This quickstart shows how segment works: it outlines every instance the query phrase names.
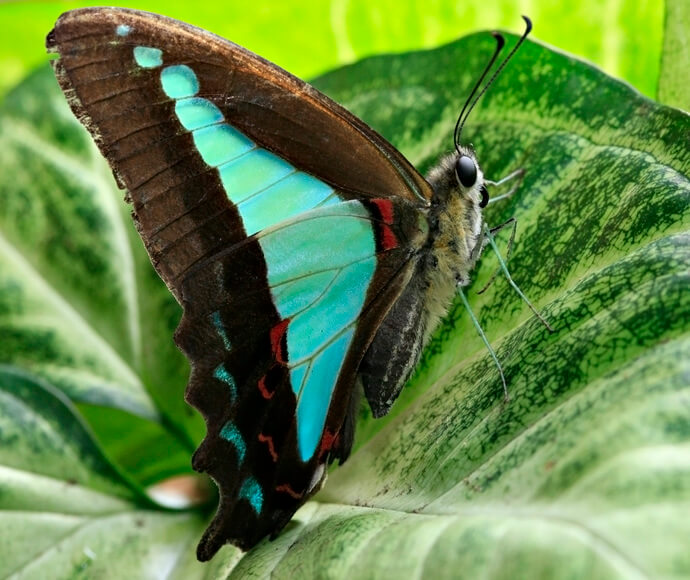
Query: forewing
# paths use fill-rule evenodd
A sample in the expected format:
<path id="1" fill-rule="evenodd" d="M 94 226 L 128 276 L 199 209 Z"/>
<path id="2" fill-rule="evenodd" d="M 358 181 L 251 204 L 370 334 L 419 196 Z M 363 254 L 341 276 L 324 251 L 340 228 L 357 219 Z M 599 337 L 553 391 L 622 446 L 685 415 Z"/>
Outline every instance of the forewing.
<path id="1" fill-rule="evenodd" d="M 114 158 L 133 154 L 130 164 L 136 166 L 142 155 L 138 147 L 142 136 L 152 141 L 169 137 L 171 127 L 164 124 L 171 118 L 169 100 L 161 90 L 159 79 L 139 73 L 131 52 L 136 48 L 164 49 L 163 66 L 181 63 L 192 68 L 200 82 L 200 96 L 208 99 L 220 110 L 229 123 L 262 147 L 275 153 L 295 166 L 344 192 L 371 197 L 402 196 L 417 205 L 427 205 L 431 195 L 430 186 L 396 149 L 359 119 L 306 83 L 245 49 L 205 31 L 161 16 L 114 8 L 88 8 L 65 13 L 59 20 L 48 42 L 60 51 L 63 70 L 68 74 L 83 106 L 88 107 L 91 117 L 100 119 L 98 131 L 107 154 Z M 115 168 L 126 179 L 128 166 Z M 125 104 L 113 109 L 113 100 Z M 142 90 L 148 97 L 141 103 Z M 147 175 L 139 171 L 138 178 Z"/>

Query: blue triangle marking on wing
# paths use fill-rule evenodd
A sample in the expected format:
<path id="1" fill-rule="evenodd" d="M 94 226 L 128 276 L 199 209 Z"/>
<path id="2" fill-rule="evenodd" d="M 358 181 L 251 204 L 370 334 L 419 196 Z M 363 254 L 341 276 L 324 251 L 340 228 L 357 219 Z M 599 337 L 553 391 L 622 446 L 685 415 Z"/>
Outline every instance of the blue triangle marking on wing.
<path id="1" fill-rule="evenodd" d="M 239 498 L 248 500 L 254 510 L 258 514 L 260 514 L 263 506 L 263 492 L 261 487 L 257 480 L 254 477 L 250 476 L 244 480 L 239 492 Z"/>
<path id="2" fill-rule="evenodd" d="M 321 207 L 261 233 L 258 237 L 268 268 L 268 275 L 274 302 L 282 319 L 292 318 L 286 330 L 292 388 L 297 397 L 297 434 L 300 457 L 305 463 L 313 456 L 319 443 L 334 389 L 339 376 L 376 267 L 376 245 L 369 215 L 365 207 L 357 200 Z"/>
<path id="3" fill-rule="evenodd" d="M 141 68 L 156 68 L 162 65 L 162 51 L 156 48 L 143 46 L 138 46 L 133 49 L 134 59 Z"/>
<path id="4" fill-rule="evenodd" d="M 299 171 L 283 159 L 259 147 L 250 139 L 227 122 L 215 104 L 199 95 L 199 79 L 188 65 L 172 65 L 161 69 L 160 78 L 164 92 L 175 101 L 176 114 L 182 127 L 190 131 L 197 151 L 208 165 L 217 169 L 228 199 L 236 205 L 248 236 L 257 234 L 265 259 L 274 302 L 283 319 L 295 316 L 287 330 L 288 351 L 291 365 L 291 383 L 298 398 L 297 415 L 299 454 L 305 462 L 312 457 L 319 443 L 333 392 L 350 345 L 376 265 L 374 235 L 368 212 L 358 201 L 343 202 L 331 186 L 304 172 Z M 258 482 L 247 479 L 243 485 L 243 492 L 258 514 L 264 497 Z M 238 396 L 234 379 L 221 364 L 213 375 L 229 386 L 233 397 Z M 302 283 L 301 291 L 309 304 L 303 306 L 294 292 L 279 287 L 284 284 L 295 284 L 298 279 L 311 279 Z M 156 52 L 143 52 L 139 65 L 145 68 L 160 66 Z M 327 276 L 316 275 L 325 271 L 332 272 Z M 220 328 L 216 328 L 228 349 Z"/>
<path id="5" fill-rule="evenodd" d="M 332 187 L 304 172 L 299 171 L 284 159 L 258 146 L 240 131 L 229 124 L 218 107 L 211 101 L 199 95 L 200 89 L 199 79 L 191 67 L 185 64 L 165 66 L 160 73 L 161 85 L 166 95 L 175 101 L 175 113 L 182 127 L 191 132 L 196 149 L 207 164 L 217 169 L 229 200 L 237 205 L 248 236 L 289 218 L 319 206 L 339 201 Z M 153 47 L 136 46 L 134 50 L 135 59 L 141 68 L 155 68 L 162 65 L 163 56 L 161 50 Z"/>
<path id="6" fill-rule="evenodd" d="M 220 431 L 220 437 L 231 443 L 235 447 L 238 459 L 238 465 L 242 464 L 246 455 L 247 445 L 238 429 L 232 421 L 227 421 Z"/>
<path id="7" fill-rule="evenodd" d="M 199 84 L 196 75 L 190 67 L 186 65 L 173 65 L 164 68 L 161 72 L 160 78 L 162 87 L 167 96 L 173 99 L 180 99 L 195 96 L 199 90 Z"/>
<path id="8" fill-rule="evenodd" d="M 226 384 L 230 389 L 231 398 L 231 402 L 234 402 L 237 398 L 237 389 L 236 382 L 233 376 L 228 372 L 223 363 L 221 363 L 214 371 L 213 376 L 218 380 Z"/>

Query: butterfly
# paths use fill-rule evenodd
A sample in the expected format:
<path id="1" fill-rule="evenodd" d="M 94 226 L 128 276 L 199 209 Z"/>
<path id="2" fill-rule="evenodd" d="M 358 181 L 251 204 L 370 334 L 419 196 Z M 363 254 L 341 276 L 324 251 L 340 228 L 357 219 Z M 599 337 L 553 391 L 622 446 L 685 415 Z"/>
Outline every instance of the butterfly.
<path id="1" fill-rule="evenodd" d="M 192 364 L 185 399 L 204 416 L 208 432 L 191 460 L 194 469 L 210 474 L 220 490 L 219 508 L 199 544 L 197 558 L 208 561 L 227 542 L 247 551 L 266 536 L 276 537 L 298 508 L 322 486 L 328 463 L 347 460 L 354 438 L 354 421 L 362 389 L 374 416 L 386 415 L 418 361 L 423 347 L 461 286 L 465 286 L 487 240 L 482 212 L 489 200 L 487 184 L 473 150 L 458 143 L 462 125 L 482 92 L 474 96 L 504 43 L 498 34 L 499 46 L 459 116 L 454 149 L 424 179 L 395 148 L 363 122 L 306 83 L 256 55 L 213 34 L 162 16 L 119 8 L 86 8 L 63 13 L 47 38 L 47 49 L 60 57 L 52 61 L 56 76 L 75 115 L 88 128 L 132 206 L 132 216 L 155 269 L 184 310 L 174 340 Z M 526 17 L 528 28 L 499 71 L 532 28 Z"/>

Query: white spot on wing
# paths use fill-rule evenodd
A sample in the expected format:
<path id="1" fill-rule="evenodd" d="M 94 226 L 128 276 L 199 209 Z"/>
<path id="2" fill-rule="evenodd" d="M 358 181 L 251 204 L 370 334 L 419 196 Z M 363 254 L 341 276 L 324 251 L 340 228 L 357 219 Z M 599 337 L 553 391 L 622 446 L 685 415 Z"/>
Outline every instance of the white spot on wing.
<path id="1" fill-rule="evenodd" d="M 325 464 L 320 464 L 316 469 L 313 475 L 306 494 L 311 494 L 314 489 L 321 485 L 324 479 L 325 469 Z"/>

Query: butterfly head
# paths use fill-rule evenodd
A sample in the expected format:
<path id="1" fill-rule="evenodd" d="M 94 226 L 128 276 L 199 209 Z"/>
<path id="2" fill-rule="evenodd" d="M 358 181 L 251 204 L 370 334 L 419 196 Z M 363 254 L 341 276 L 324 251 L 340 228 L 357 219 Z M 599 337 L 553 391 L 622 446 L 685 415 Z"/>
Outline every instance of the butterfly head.
<path id="1" fill-rule="evenodd" d="M 444 262 L 440 254 L 447 254 L 448 265 L 453 264 L 455 268 L 453 275 L 455 282 L 464 285 L 469 281 L 469 271 L 474 267 L 484 245 L 482 231 L 484 222 L 482 211 L 489 203 L 489 192 L 486 185 L 483 172 L 477 160 L 476 154 L 472 147 L 457 145 L 454 152 L 444 157 L 436 167 L 426 176 L 432 186 L 434 193 L 430 215 L 432 229 L 435 229 L 435 250 L 439 262 Z"/>
<path id="2" fill-rule="evenodd" d="M 471 147 L 462 147 L 461 142 L 462 129 L 471 112 L 481 97 L 491 85 L 531 31 L 533 25 L 528 17 L 522 16 L 526 24 L 526 28 L 523 34 L 513 49 L 497 68 L 493 75 L 480 91 L 479 89 L 487 74 L 491 70 L 505 43 L 503 36 L 496 32 L 492 33 L 496 41 L 496 47 L 492 56 L 470 93 L 457 119 L 454 132 L 455 159 L 453 161 L 455 177 L 459 187 L 470 191 L 477 190 L 480 196 L 479 207 L 484 208 L 489 202 L 489 194 L 483 179 L 483 175 L 479 169 L 475 154 Z"/>
<path id="3" fill-rule="evenodd" d="M 531 22 L 527 17 L 523 17 L 526 24 L 525 32 L 505 59 L 500 63 L 491 77 L 482 87 L 485 78 L 491 70 L 505 43 L 503 36 L 493 32 L 496 43 L 496 48 L 491 58 L 469 95 L 458 117 L 454 132 L 454 151 L 443 158 L 427 177 L 434 191 L 430 212 L 430 225 L 432 229 L 433 248 L 431 254 L 431 270 L 439 271 L 439 278 L 443 280 L 446 292 L 451 295 L 451 283 L 462 285 L 469 283 L 469 274 L 478 259 L 484 244 L 482 210 L 489 204 L 489 194 L 484 176 L 472 147 L 461 143 L 462 130 L 470 114 L 480 98 L 494 81 L 530 32 L 532 27 Z"/>
<path id="4" fill-rule="evenodd" d="M 489 194 L 486 187 L 483 173 L 472 148 L 459 146 L 457 150 L 441 159 L 440 163 L 428 174 L 427 178 L 434 191 L 430 220 L 434 238 L 435 254 L 439 264 L 446 263 L 455 270 L 453 277 L 458 283 L 465 283 L 482 249 L 482 233 L 483 221 L 482 210 L 489 202 Z"/>

